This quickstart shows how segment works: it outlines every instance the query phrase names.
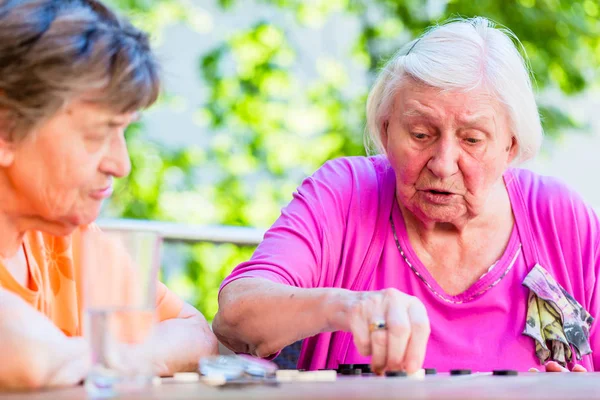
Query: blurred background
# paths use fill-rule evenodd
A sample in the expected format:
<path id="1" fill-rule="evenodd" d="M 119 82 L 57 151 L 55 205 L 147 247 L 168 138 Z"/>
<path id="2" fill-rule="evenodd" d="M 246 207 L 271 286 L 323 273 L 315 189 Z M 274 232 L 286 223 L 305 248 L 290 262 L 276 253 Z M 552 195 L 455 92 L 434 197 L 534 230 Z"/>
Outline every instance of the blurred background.
<path id="1" fill-rule="evenodd" d="M 364 154 L 363 141 L 365 98 L 377 70 L 395 50 L 429 26 L 452 17 L 485 16 L 511 29 L 521 40 L 530 59 L 546 136 L 543 152 L 528 168 L 563 179 L 600 212 L 600 188 L 597 176 L 600 166 L 600 99 L 600 0 L 157 0 L 107 0 L 151 34 L 163 68 L 164 92 L 158 104 L 146 112 L 141 121 L 127 131 L 133 173 L 119 182 L 112 200 L 104 208 L 102 218 L 115 224 L 139 220 L 136 226 L 153 226 L 151 221 L 163 221 L 157 226 L 169 233 L 163 257 L 163 278 L 172 289 L 200 309 L 210 321 L 216 313 L 218 286 L 234 266 L 250 257 L 255 246 L 302 180 L 330 158 Z"/>

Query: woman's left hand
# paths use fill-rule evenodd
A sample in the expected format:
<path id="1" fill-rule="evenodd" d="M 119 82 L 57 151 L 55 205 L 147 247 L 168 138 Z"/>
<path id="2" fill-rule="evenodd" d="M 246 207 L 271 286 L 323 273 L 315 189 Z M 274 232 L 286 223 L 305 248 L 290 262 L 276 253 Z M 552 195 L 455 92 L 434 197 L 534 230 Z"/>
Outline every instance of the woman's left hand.
<path id="1" fill-rule="evenodd" d="M 562 366 L 558 363 L 554 361 L 550 361 L 545 364 L 546 373 L 547 372 L 587 372 L 587 369 L 581 365 L 577 364 L 570 370 L 567 368 Z M 541 372 L 536 368 L 532 368 L 528 371 L 531 372 Z"/>

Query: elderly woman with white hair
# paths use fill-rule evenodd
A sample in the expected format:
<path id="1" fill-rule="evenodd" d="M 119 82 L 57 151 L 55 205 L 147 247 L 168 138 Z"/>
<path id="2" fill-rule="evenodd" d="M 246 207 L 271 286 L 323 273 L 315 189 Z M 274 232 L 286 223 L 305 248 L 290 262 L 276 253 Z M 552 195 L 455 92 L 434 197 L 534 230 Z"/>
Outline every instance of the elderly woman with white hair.
<path id="1" fill-rule="evenodd" d="M 600 224 L 596 215 L 579 196 L 557 180 L 515 167 L 536 155 L 542 142 L 542 130 L 527 65 L 514 43 L 520 43 L 509 31 L 497 28 L 485 18 L 455 20 L 432 29 L 402 48 L 383 68 L 369 96 L 367 106 L 368 131 L 372 144 L 381 154 L 370 157 L 349 157 L 329 161 L 300 185 L 292 200 L 265 236 L 251 260 L 238 266 L 222 285 L 219 299 L 220 309 L 212 326 L 220 340 L 233 350 L 268 357 L 297 340 L 304 339 L 298 367 L 308 369 L 335 368 L 342 364 L 370 364 L 375 373 L 401 369 L 411 374 L 423 366 L 443 371 L 461 368 L 485 372 L 497 369 L 563 371 L 600 370 L 600 334 L 593 320 L 599 313 Z"/>

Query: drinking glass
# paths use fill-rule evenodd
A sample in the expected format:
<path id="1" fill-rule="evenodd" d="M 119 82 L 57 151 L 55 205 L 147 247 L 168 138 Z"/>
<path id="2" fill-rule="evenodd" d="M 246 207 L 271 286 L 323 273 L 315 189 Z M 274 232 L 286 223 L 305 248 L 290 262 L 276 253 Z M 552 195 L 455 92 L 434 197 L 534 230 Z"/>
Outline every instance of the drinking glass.
<path id="1" fill-rule="evenodd" d="M 94 397 L 111 397 L 123 393 L 135 391 L 150 386 L 153 378 L 153 352 L 152 339 L 155 322 L 155 299 L 156 284 L 161 252 L 161 236 L 156 232 L 111 229 L 113 230 L 88 230 L 82 234 L 81 259 L 83 282 L 85 315 L 84 334 L 90 343 L 92 358 L 92 368 L 86 379 L 85 384 L 87 392 Z"/>

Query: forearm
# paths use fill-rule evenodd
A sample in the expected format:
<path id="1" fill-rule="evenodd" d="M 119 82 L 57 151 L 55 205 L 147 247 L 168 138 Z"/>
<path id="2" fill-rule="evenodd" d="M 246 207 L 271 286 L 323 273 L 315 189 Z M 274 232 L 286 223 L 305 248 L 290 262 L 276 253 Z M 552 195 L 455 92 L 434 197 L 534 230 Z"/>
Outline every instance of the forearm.
<path id="1" fill-rule="evenodd" d="M 284 347 L 296 341 L 322 332 L 344 330 L 344 316 L 347 312 L 351 292 L 342 289 L 326 288 L 307 289 L 293 287 L 258 278 L 249 278 L 235 281 L 226 286 L 222 291 L 219 298 L 219 310 L 213 324 L 213 330 L 222 343 L 236 352 L 247 353 L 261 357 L 265 357 L 275 353 Z"/>
<path id="2" fill-rule="evenodd" d="M 35 389 L 44 387 L 73 385 L 82 380 L 89 369 L 89 355 L 88 348 L 83 338 L 70 338 L 66 336 L 49 320 L 43 315 L 32 308 L 17 296 L 4 290 L 0 289 L 0 352 L 2 360 L 0 364 L 0 389 Z"/>
<path id="3" fill-rule="evenodd" d="M 163 321 L 158 324 L 153 339 L 153 348 L 155 352 L 155 365 L 158 374 L 164 376 L 171 375 L 176 372 L 197 371 L 199 358 L 218 354 L 218 343 L 203 315 L 190 306 L 186 304 L 178 318 Z"/>

